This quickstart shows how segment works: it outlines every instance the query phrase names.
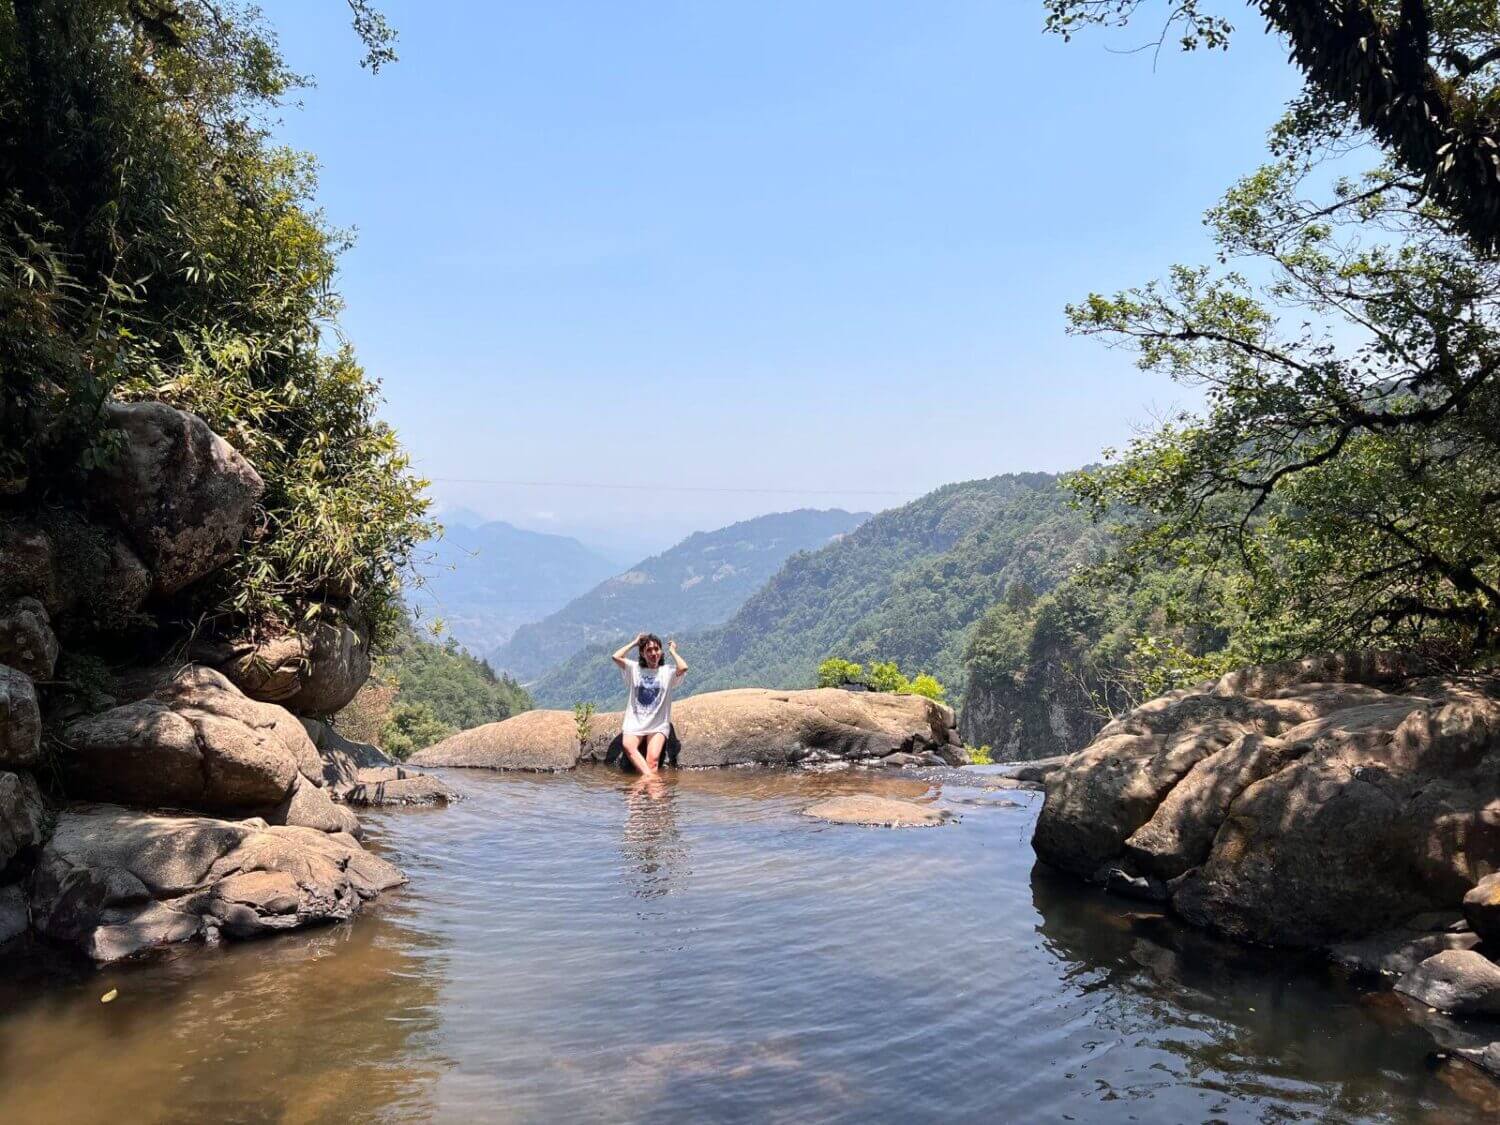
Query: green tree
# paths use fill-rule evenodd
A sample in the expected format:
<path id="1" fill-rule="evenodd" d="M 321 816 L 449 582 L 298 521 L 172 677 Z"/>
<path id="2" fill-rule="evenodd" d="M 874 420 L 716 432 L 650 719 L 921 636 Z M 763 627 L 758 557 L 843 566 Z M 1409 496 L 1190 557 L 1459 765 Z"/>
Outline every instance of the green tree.
<path id="1" fill-rule="evenodd" d="M 937 679 L 929 674 L 921 673 L 912 679 L 903 687 L 898 690 L 903 694 L 919 695 L 938 702 L 944 702 L 946 697 L 946 689 Z"/>
<path id="2" fill-rule="evenodd" d="M 202 630 L 253 632 L 292 625 L 329 602 L 352 607 L 386 633 L 394 626 L 396 597 L 414 545 L 429 535 L 422 488 L 390 429 L 376 418 L 377 391 L 346 346 L 332 346 L 328 336 L 341 307 L 334 285 L 337 257 L 349 241 L 316 211 L 311 159 L 273 144 L 267 121 L 303 81 L 283 64 L 270 32 L 248 6 L 199 0 L 16 0 L 0 4 L 0 364 L 7 393 L 0 397 L 0 493 L 12 509 L 86 501 L 88 470 L 114 454 L 99 418 L 106 396 L 161 399 L 199 414 L 254 462 L 267 483 L 263 525 L 234 564 L 177 608 Z M 393 57 L 390 29 L 364 0 L 349 3 L 372 68 Z"/>
<path id="3" fill-rule="evenodd" d="M 1418 646 L 1463 663 L 1494 653 L 1500 593 L 1500 332 L 1497 265 L 1387 171 L 1336 183 L 1330 197 L 1309 197 L 1306 164 L 1288 160 L 1259 171 L 1233 189 L 1208 218 L 1227 262 L 1247 261 L 1246 271 L 1177 266 L 1166 280 L 1106 297 L 1097 295 L 1068 310 L 1075 330 L 1136 348 L 1141 366 L 1204 388 L 1205 410 L 1179 416 L 1073 484 L 1094 507 L 1133 513 L 1123 541 L 1127 569 L 1175 568 L 1223 581 L 1222 591 L 1244 614 L 1242 645 L 1247 655 L 1291 655 L 1311 648 L 1366 643 Z"/>

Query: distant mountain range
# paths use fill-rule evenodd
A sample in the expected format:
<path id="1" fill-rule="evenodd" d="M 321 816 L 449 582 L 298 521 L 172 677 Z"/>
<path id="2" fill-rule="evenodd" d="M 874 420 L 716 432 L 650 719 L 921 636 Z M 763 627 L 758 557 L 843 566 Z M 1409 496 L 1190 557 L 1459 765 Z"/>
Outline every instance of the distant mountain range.
<path id="1" fill-rule="evenodd" d="M 870 517 L 867 513 L 804 509 L 752 518 L 715 531 L 695 533 L 666 551 L 608 578 L 547 616 L 516 629 L 508 641 L 491 650 L 491 664 L 524 682 L 551 670 L 591 644 L 610 650 L 643 628 L 665 636 L 704 629 L 726 621 L 797 552 L 821 549 L 851 532 Z"/>
<path id="2" fill-rule="evenodd" d="M 1055 475 L 1028 472 L 948 485 L 902 507 L 878 514 L 823 549 L 793 556 L 722 624 L 681 639 L 683 654 L 694 670 L 686 687 L 691 692 L 750 685 L 792 688 L 814 684 L 817 664 L 831 654 L 858 661 L 896 660 L 909 675 L 926 670 L 945 682 L 956 705 L 964 683 L 963 651 L 971 625 L 1016 582 L 1024 582 L 1039 594 L 1052 588 L 1089 557 L 1099 536 L 1084 514 L 1071 509 Z M 607 660 L 608 644 L 587 647 L 528 686 L 539 706 L 567 706 L 588 700 L 602 706 L 618 706 L 619 678 Z"/>
<path id="3" fill-rule="evenodd" d="M 461 522 L 462 512 L 444 516 L 445 536 L 427 545 L 424 552 L 432 557 L 421 568 L 427 585 L 413 592 L 408 602 L 425 617 L 441 617 L 453 637 L 475 654 L 486 654 L 507 641 L 518 626 L 541 619 L 620 569 L 618 563 L 574 538 L 525 530 L 499 520 L 472 525 Z"/>

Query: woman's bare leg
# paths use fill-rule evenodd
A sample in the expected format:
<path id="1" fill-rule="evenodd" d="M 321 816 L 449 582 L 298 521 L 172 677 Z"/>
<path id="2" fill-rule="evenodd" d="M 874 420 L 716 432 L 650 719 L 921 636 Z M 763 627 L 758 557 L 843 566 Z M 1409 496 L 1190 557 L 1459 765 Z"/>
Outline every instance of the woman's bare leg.
<path id="1" fill-rule="evenodd" d="M 631 734 L 624 734 L 622 738 L 624 750 L 638 771 L 644 775 L 654 773 L 654 769 L 642 755 L 639 748 L 641 739 L 639 735 Z"/>
<path id="2" fill-rule="evenodd" d="M 655 733 L 648 736 L 647 743 L 646 763 L 649 771 L 655 773 L 665 746 L 666 735 L 662 733 Z"/>

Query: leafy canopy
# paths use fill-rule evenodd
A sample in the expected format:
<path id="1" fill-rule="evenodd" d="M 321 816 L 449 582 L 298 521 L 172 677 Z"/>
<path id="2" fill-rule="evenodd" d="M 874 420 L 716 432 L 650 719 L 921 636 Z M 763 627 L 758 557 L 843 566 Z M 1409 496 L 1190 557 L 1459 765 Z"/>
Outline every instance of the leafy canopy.
<path id="1" fill-rule="evenodd" d="M 1238 183 L 1208 218 L 1228 268 L 1176 267 L 1164 281 L 1108 296 L 1094 295 L 1068 310 L 1074 331 L 1135 349 L 1141 365 L 1203 389 L 1204 410 L 1180 415 L 1074 485 L 1099 511 L 1112 506 L 1139 513 L 1124 542 L 1130 562 L 1226 576 L 1260 648 L 1274 653 L 1369 642 L 1423 647 L 1464 663 L 1494 652 L 1500 592 L 1500 315 L 1498 269 L 1418 189 L 1386 168 L 1313 197 L 1307 163 L 1287 158 Z"/>
<path id="2" fill-rule="evenodd" d="M 393 626 L 394 600 L 415 543 L 429 535 L 422 489 L 392 431 L 376 417 L 377 390 L 336 332 L 335 262 L 349 240 L 316 211 L 311 159 L 272 144 L 265 120 L 302 81 L 281 61 L 273 35 L 248 6 L 194 0 L 14 0 L 0 4 L 0 370 L 0 495 L 12 509 L 81 501 L 88 471 L 115 454 L 98 421 L 105 397 L 159 398 L 199 414 L 252 460 L 267 482 L 263 526 L 235 564 L 182 609 L 211 629 L 256 629 L 293 623 L 328 600 L 351 605 L 384 626 Z M 371 68 L 393 59 L 391 30 L 364 0 L 349 4 Z"/>

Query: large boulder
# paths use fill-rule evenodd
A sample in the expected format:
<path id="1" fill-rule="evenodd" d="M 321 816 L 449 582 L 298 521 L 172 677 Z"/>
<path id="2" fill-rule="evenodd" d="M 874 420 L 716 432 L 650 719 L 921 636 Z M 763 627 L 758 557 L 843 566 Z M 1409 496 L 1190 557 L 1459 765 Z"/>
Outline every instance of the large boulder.
<path id="1" fill-rule="evenodd" d="M 362 623 L 330 609 L 317 620 L 303 629 L 257 642 L 227 642 L 203 649 L 198 655 L 222 672 L 250 698 L 278 704 L 301 716 L 331 716 L 350 702 L 371 674 L 368 634 Z"/>
<path id="2" fill-rule="evenodd" d="M 16 857 L 29 852 L 42 842 L 47 819 L 46 805 L 36 781 L 29 773 L 0 771 L 0 874 L 3 874 Z"/>
<path id="3" fill-rule="evenodd" d="M 0 663 L 10 666 L 35 680 L 50 680 L 54 672 L 59 649 L 46 609 L 38 599 L 29 596 L 19 598 L 8 605 L 0 605 Z"/>
<path id="4" fill-rule="evenodd" d="M 283 708 L 248 699 L 222 675 L 208 668 L 189 666 L 148 697 L 69 724 L 60 738 L 59 760 L 65 784 L 71 796 L 154 807 L 170 806 L 212 811 L 257 812 L 274 822 L 303 825 L 329 831 L 355 831 L 358 822 L 348 811 L 334 807 L 324 785 L 324 762 L 302 724 Z"/>
<path id="5" fill-rule="evenodd" d="M 11 667 L 0 664 L 0 768 L 28 768 L 37 764 L 40 756 L 40 709 L 34 685 L 30 677 Z"/>
<path id="6" fill-rule="evenodd" d="M 1487 875 L 1465 894 L 1462 904 L 1463 913 L 1470 927 L 1496 950 L 1500 950 L 1500 872 Z"/>
<path id="7" fill-rule="evenodd" d="M 122 531 L 153 574 L 153 592 L 170 595 L 219 568 L 233 557 L 251 526 L 254 510 L 264 491 L 264 483 L 249 462 L 198 417 L 159 402 L 107 403 L 105 422 L 124 436 L 120 454 L 91 478 L 91 503 L 97 516 Z"/>
<path id="8" fill-rule="evenodd" d="M 320 922 L 344 921 L 365 901 L 405 880 L 397 868 L 364 850 L 352 836 L 297 827 L 273 827 L 258 819 L 234 821 L 154 815 L 113 805 L 75 805 L 64 810 L 33 874 L 30 904 L 32 924 L 41 936 L 74 946 L 97 961 L 113 961 L 161 945 L 216 937 L 247 938 Z"/>
<path id="9" fill-rule="evenodd" d="M 579 734 L 573 713 L 556 710 L 536 710 L 524 712 L 505 720 L 460 732 L 413 754 L 408 760 L 412 765 L 548 771 L 570 769 L 577 765 L 581 752 Z"/>
<path id="10" fill-rule="evenodd" d="M 0 518 L 0 601 L 9 603 L 22 599 L 35 599 L 48 615 L 48 627 L 62 637 L 121 630 L 129 625 L 152 588 L 152 575 L 119 533 L 86 522 L 78 514 L 64 509 L 44 509 L 25 518 Z"/>
<path id="11" fill-rule="evenodd" d="M 1046 778 L 1047 798 L 1032 841 L 1041 860 L 1101 881 L 1113 870 L 1168 881 L 1173 908 L 1188 920 L 1245 940 L 1297 946 L 1316 946 L 1384 931 L 1423 911 L 1456 909 L 1467 892 L 1500 861 L 1500 678 L 1410 679 L 1403 659 L 1387 654 L 1349 654 L 1242 671 L 1153 701 L 1103 729 L 1097 739 Z"/>
<path id="12" fill-rule="evenodd" d="M 918 696 L 849 692 L 838 689 L 791 691 L 742 689 L 692 696 L 673 704 L 675 764 L 686 767 L 762 764 L 784 765 L 833 760 L 876 762 L 896 754 L 932 752 L 949 764 L 960 764 L 965 758 L 949 737 L 955 723 L 951 708 Z M 533 711 L 454 735 L 411 756 L 413 765 L 542 770 L 570 769 L 581 760 L 614 761 L 619 755 L 620 712 L 592 716 L 583 740 L 571 711 Z"/>
<path id="13" fill-rule="evenodd" d="M 956 764 L 964 759 L 947 738 L 955 724 L 952 709 L 919 696 L 854 692 L 834 688 L 799 691 L 744 689 L 695 695 L 673 706 L 673 721 L 682 746 L 678 761 L 681 766 L 717 766 L 743 764 L 793 764 L 810 759 L 872 760 L 896 753 L 933 751 Z"/>

